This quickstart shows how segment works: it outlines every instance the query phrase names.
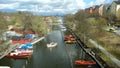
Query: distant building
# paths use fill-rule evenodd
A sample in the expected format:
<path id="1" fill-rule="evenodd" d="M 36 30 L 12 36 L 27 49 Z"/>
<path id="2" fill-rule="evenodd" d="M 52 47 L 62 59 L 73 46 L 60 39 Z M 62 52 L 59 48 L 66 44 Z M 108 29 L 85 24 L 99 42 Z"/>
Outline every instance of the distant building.
<path id="1" fill-rule="evenodd" d="M 87 13 L 89 13 L 90 9 L 89 11 L 89 8 L 85 8 L 87 9 L 83 10 Z"/>
<path id="2" fill-rule="evenodd" d="M 47 16 L 45 18 L 44 16 L 44 21 L 48 23 L 52 23 L 53 22 L 51 18 L 52 17 Z"/>
<path id="3" fill-rule="evenodd" d="M 103 15 L 105 16 L 109 14 L 110 12 L 110 4 L 105 4 L 103 7 Z"/>
<path id="4" fill-rule="evenodd" d="M 10 17 L 9 16 L 5 16 L 3 17 L 7 20 L 5 21 L 10 21 Z"/>
<path id="5" fill-rule="evenodd" d="M 99 16 L 97 15 L 102 16 L 103 14 L 103 5 L 99 5 L 101 6 L 97 5 L 86 9 L 87 12 L 88 10 L 88 13 L 94 16 Z"/>
<path id="6" fill-rule="evenodd" d="M 92 7 L 89 8 L 89 13 L 92 14 L 94 13 L 94 8 Z"/>
<path id="7" fill-rule="evenodd" d="M 114 16 L 116 16 L 116 14 L 118 10 L 120 7 L 120 1 L 113 1 L 113 2 L 110 7 L 110 14 Z"/>
<path id="8" fill-rule="evenodd" d="M 103 14 L 103 4 L 99 6 L 98 12 L 101 17 Z"/>
<path id="9" fill-rule="evenodd" d="M 94 9 L 94 15 L 97 16 L 99 15 L 99 5 L 96 5 Z"/>

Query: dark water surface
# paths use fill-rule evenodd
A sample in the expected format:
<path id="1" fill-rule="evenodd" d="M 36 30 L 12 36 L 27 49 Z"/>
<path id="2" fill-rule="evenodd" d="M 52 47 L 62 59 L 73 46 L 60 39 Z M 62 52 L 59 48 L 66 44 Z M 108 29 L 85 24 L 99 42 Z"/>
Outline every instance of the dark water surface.
<path id="1" fill-rule="evenodd" d="M 18 59 L 20 60 L 16 59 L 18 60 L 10 59 L 6 58 L 6 57 L 1 60 L 0 61 L 0 66 L 10 66 L 12 68 L 95 68 L 97 67 L 87 66 L 78 66 L 74 65 L 74 61 L 78 59 L 83 59 L 88 58 L 89 60 L 89 57 L 85 55 L 85 53 L 75 44 L 65 44 L 63 40 L 63 37 L 64 33 L 59 30 L 56 30 L 52 31 L 48 34 L 44 40 L 38 43 L 33 46 L 34 51 L 32 56 L 30 57 L 32 58 L 26 59 Z M 58 43 L 57 47 L 51 48 L 47 48 L 46 44 L 51 42 L 56 42 Z"/>

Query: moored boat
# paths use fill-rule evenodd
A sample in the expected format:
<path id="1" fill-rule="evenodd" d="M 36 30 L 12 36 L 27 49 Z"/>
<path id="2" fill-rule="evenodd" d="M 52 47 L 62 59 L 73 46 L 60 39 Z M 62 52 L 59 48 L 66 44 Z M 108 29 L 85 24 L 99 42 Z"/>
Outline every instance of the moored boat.
<path id="1" fill-rule="evenodd" d="M 11 68 L 8 66 L 0 66 L 0 68 Z"/>
<path id="2" fill-rule="evenodd" d="M 73 36 L 71 35 L 67 35 L 63 37 L 67 39 L 73 38 Z"/>
<path id="3" fill-rule="evenodd" d="M 28 58 L 31 56 L 31 53 L 11 53 L 9 54 L 5 57 L 17 59 Z"/>
<path id="4" fill-rule="evenodd" d="M 66 44 L 73 44 L 77 41 L 70 40 L 65 41 Z"/>
<path id="5" fill-rule="evenodd" d="M 97 63 L 95 61 L 83 60 L 76 60 L 75 63 L 77 65 L 95 65 Z"/>
<path id="6" fill-rule="evenodd" d="M 65 37 L 64 35 L 64 40 L 66 44 L 74 44 L 76 42 L 75 38 L 71 35 L 66 35 Z"/>
<path id="7" fill-rule="evenodd" d="M 17 49 L 7 55 L 6 56 L 6 57 L 11 58 L 17 59 L 28 58 L 32 55 L 33 51 L 34 50 L 25 50 L 21 49 Z"/>
<path id="8" fill-rule="evenodd" d="M 57 45 L 58 44 L 54 42 L 50 42 L 52 43 L 47 44 L 47 47 L 56 47 Z"/>
<path id="9" fill-rule="evenodd" d="M 30 43 L 26 43 L 28 44 L 23 44 L 18 48 L 27 49 L 32 49 L 33 47 L 34 46 Z"/>

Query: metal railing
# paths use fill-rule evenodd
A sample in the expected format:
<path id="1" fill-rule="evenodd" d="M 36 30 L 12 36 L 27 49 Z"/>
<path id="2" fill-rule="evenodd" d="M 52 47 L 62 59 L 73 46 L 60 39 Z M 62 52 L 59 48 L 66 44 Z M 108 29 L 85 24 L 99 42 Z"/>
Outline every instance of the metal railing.
<path id="1" fill-rule="evenodd" d="M 73 29 L 71 29 L 67 27 L 68 32 L 70 32 L 76 40 L 76 44 L 77 42 L 78 44 L 83 50 L 83 51 L 96 61 L 96 62 L 100 68 L 110 68 L 107 63 L 103 60 L 97 55 L 88 47 L 87 46 L 87 45 L 83 43 L 80 39 L 72 30 Z M 98 60 L 98 58 L 99 58 L 99 59 Z"/>

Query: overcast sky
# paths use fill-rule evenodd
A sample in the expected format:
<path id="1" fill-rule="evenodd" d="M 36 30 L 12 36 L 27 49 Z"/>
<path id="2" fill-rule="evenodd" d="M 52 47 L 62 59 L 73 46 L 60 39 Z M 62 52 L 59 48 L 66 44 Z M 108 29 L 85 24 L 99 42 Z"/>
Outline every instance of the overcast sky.
<path id="1" fill-rule="evenodd" d="M 77 10 L 86 8 L 94 5 L 98 5 L 106 3 L 110 3 L 114 0 L 0 0 L 0 11 L 5 11 L 9 12 L 14 11 L 28 11 L 39 14 L 44 14 L 42 15 L 47 14 L 60 14 L 73 13 L 77 12 Z"/>

